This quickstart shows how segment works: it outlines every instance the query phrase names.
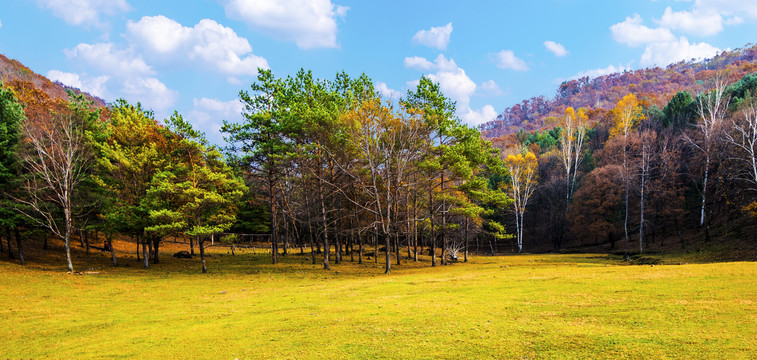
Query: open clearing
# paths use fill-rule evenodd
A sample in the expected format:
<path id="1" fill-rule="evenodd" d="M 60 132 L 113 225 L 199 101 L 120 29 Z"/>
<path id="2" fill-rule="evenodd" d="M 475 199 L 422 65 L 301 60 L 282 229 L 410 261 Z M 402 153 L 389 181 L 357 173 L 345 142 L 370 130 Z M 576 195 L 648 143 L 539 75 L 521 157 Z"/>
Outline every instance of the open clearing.
<path id="1" fill-rule="evenodd" d="M 146 271 L 133 260 L 122 259 L 131 266 L 108 267 L 106 255 L 94 254 L 87 264 L 78 264 L 81 276 L 64 273 L 62 261 L 52 266 L 33 263 L 25 267 L 3 260 L 0 264 L 0 358 L 210 358 L 214 359 L 281 358 L 357 358 L 439 358 L 460 359 L 483 358 L 702 358 L 755 358 L 757 354 L 757 262 L 705 263 L 676 265 L 629 265 L 605 255 L 533 255 L 473 258 L 471 262 L 430 269 L 427 261 L 395 267 L 391 275 L 383 275 L 380 264 L 357 265 L 347 261 L 324 272 L 307 257 L 289 254 L 279 265 L 270 265 L 268 255 L 244 253 L 233 256 L 215 248 L 209 261 L 209 274 L 201 275 L 198 260 L 166 259 Z"/>

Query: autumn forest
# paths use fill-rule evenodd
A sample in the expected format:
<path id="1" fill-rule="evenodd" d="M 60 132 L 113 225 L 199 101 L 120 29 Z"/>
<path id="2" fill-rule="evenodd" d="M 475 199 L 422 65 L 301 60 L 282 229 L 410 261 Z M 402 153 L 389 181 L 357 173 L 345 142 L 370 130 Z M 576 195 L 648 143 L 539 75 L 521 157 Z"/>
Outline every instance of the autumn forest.
<path id="1" fill-rule="evenodd" d="M 234 248 L 254 241 L 266 243 L 274 265 L 280 253 L 309 251 L 312 262 L 327 269 L 343 261 L 382 261 L 387 274 L 394 262 L 415 261 L 426 250 L 432 267 L 467 260 L 471 253 L 484 254 L 560 251 L 601 251 L 631 256 L 670 248 L 685 249 L 691 244 L 716 244 L 735 232 L 743 236 L 753 228 L 757 209 L 757 99 L 757 47 L 726 52 L 710 60 L 562 82 L 554 99 L 534 98 L 507 109 L 495 120 L 477 129 L 464 125 L 455 116 L 455 105 L 430 78 L 424 78 L 397 102 L 381 98 L 370 78 L 339 73 L 332 79 L 318 79 L 306 70 L 284 78 L 262 69 L 256 82 L 238 94 L 245 107 L 243 123 L 223 122 L 226 144 L 212 144 L 177 113 L 162 122 L 140 105 L 121 100 L 112 104 L 44 79 L 17 62 L 4 59 L 0 112 L 0 175 L 3 251 L 24 263 L 24 246 L 48 246 L 48 238 L 63 241 L 68 271 L 74 271 L 70 251 L 75 242 L 109 252 L 114 266 L 119 263 L 112 239 L 131 241 L 144 267 L 160 260 L 160 245 L 166 239 L 185 239 L 192 255 L 199 252 L 203 272 L 207 271 L 204 251 L 209 242 Z M 754 248 L 753 239 L 743 239 L 736 247 Z"/>

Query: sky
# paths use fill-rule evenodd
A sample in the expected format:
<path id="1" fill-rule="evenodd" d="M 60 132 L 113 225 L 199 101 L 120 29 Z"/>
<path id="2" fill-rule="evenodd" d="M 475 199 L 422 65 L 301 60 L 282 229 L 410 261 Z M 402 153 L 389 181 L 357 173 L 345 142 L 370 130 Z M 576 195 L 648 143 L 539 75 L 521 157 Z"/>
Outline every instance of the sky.
<path id="1" fill-rule="evenodd" d="M 722 51 L 740 48 L 757 40 L 757 1 L 735 0 L 583 0 L 481 1 L 411 0 L 400 1 L 312 0 L 7 0 L 0 2 L 0 52 L 51 79 L 85 90 L 110 102 L 122 98 L 154 110 L 157 119 L 165 119 L 176 110 L 215 143 L 222 144 L 221 121 L 241 122 L 243 108 L 237 96 L 254 82 L 259 68 L 271 69 L 278 78 L 293 75 L 301 68 L 312 71 L 319 78 L 332 79 L 342 70 L 353 76 L 368 75 L 385 98 L 397 100 L 415 86 L 422 74 L 439 83 L 444 93 L 457 103 L 457 116 L 472 127 L 493 119 L 506 108 L 534 96 L 554 96 L 557 86 L 564 80 L 669 64 L 683 60 L 709 58 Z"/>

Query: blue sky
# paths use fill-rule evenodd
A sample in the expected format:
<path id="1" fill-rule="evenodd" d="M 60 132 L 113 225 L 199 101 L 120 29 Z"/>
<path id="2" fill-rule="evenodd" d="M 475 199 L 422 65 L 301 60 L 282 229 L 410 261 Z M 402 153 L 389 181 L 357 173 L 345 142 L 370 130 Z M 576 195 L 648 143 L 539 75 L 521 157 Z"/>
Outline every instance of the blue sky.
<path id="1" fill-rule="evenodd" d="M 100 96 L 109 102 L 121 97 L 148 106 L 160 120 L 177 110 L 217 143 L 222 142 L 218 131 L 222 119 L 241 121 L 238 93 L 254 80 L 257 67 L 270 68 L 278 77 L 293 74 L 300 68 L 311 69 L 319 77 L 331 79 L 341 69 L 355 76 L 365 72 L 387 98 L 402 95 L 424 74 L 439 82 L 447 95 L 457 102 L 458 116 L 471 126 L 490 120 L 507 107 L 533 96 L 553 96 L 560 81 L 586 75 L 593 76 L 629 69 L 664 65 L 684 59 L 710 57 L 720 51 L 741 47 L 757 39 L 757 2 L 740 0 L 620 0 L 482 1 L 220 0 L 157 1 L 149 0 L 12 0 L 0 2 L 0 53 L 20 61 L 36 72 Z"/>

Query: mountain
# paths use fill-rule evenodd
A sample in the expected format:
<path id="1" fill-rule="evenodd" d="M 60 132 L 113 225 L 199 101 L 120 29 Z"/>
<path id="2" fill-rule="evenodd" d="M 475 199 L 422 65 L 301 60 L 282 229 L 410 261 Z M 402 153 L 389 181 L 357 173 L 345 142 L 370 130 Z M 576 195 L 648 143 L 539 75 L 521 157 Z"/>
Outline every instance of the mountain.
<path id="1" fill-rule="evenodd" d="M 535 97 L 521 102 L 506 109 L 494 120 L 480 125 L 484 136 L 491 139 L 516 133 L 522 129 L 528 132 L 550 128 L 548 117 L 559 117 L 567 107 L 579 108 L 583 107 L 589 110 L 608 110 L 614 107 L 620 98 L 629 93 L 634 93 L 638 98 L 643 99 L 649 104 L 662 109 L 677 92 L 686 90 L 693 94 L 703 90 L 703 79 L 712 79 L 717 71 L 724 72 L 729 78 L 729 82 L 736 81 L 745 75 L 757 71 L 757 45 L 748 44 L 745 48 L 724 52 L 713 58 L 697 62 L 693 61 L 683 61 L 670 65 L 665 68 L 656 67 L 611 74 L 594 78 L 584 77 L 563 82 L 558 88 L 555 96 L 550 99 L 544 96 Z"/>
<path id="2" fill-rule="evenodd" d="M 71 87 L 58 82 L 54 82 L 43 76 L 34 72 L 17 60 L 8 58 L 0 53 L 0 82 L 7 84 L 14 84 L 19 85 L 26 83 L 33 85 L 33 87 L 45 93 L 52 98 L 68 99 L 67 90 L 71 90 L 76 94 L 83 94 L 97 105 L 102 106 L 106 105 L 105 101 L 88 93 L 84 92 L 77 88 Z M 24 86 L 10 86 L 17 88 Z"/>

